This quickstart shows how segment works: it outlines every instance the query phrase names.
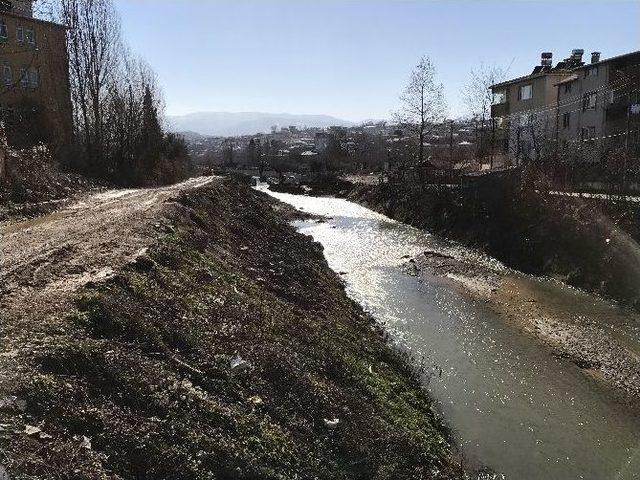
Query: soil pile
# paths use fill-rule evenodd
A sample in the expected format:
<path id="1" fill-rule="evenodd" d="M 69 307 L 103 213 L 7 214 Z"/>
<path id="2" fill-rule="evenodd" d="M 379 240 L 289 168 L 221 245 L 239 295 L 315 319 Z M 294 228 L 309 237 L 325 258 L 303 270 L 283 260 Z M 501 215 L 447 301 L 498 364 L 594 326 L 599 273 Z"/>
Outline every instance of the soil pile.
<path id="1" fill-rule="evenodd" d="M 80 175 L 63 172 L 56 165 L 46 147 L 37 147 L 21 150 L 16 150 L 6 147 L 0 147 L 0 221 L 15 217 L 28 217 L 45 213 L 60 207 L 64 203 L 81 194 L 98 187 L 94 182 Z"/>

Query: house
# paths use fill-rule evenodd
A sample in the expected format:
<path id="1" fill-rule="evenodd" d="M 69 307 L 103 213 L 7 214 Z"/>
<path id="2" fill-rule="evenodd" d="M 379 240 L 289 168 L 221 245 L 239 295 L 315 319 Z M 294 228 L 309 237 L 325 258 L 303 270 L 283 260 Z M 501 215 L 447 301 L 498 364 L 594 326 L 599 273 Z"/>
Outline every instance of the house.
<path id="1" fill-rule="evenodd" d="M 41 142 L 49 143 L 55 150 L 70 145 L 73 133 L 72 107 L 70 98 L 69 73 L 66 45 L 66 29 L 62 25 L 37 19 L 33 17 L 31 0 L 0 0 L 0 117 L 4 121 L 9 142 L 20 147 L 32 145 Z"/>

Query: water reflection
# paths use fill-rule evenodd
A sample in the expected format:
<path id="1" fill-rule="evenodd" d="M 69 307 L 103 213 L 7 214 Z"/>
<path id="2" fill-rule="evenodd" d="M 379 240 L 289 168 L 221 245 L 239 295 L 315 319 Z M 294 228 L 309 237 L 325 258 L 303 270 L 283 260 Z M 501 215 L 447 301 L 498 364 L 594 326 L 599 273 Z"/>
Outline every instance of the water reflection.
<path id="1" fill-rule="evenodd" d="M 333 217 L 327 223 L 297 222 L 297 228 L 323 245 L 328 262 L 335 271 L 344 272 L 348 293 L 387 327 L 394 337 L 435 369 L 429 388 L 448 422 L 454 428 L 466 457 L 473 463 L 487 465 L 513 479 L 640 479 L 640 421 L 571 363 L 551 356 L 531 339 L 514 330 L 481 303 L 460 292 L 444 279 L 434 277 L 423 280 L 407 275 L 399 268 L 405 255 L 414 256 L 427 249 L 478 262 L 497 270 L 506 268 L 497 261 L 472 250 L 465 249 L 344 200 L 271 193 L 276 197 L 307 212 Z"/>

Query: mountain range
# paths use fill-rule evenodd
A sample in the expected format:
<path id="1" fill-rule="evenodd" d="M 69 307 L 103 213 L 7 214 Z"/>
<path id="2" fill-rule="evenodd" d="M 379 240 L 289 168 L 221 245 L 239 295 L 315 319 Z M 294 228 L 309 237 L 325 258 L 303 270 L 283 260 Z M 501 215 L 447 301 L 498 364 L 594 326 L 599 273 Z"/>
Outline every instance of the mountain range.
<path id="1" fill-rule="evenodd" d="M 280 113 L 243 112 L 200 112 L 184 115 L 166 117 L 169 130 L 176 132 L 194 132 L 202 135 L 217 136 L 230 136 L 247 135 L 270 132 L 272 126 L 285 127 L 292 126 L 325 128 L 331 126 L 354 126 L 353 122 L 326 115 L 303 115 Z"/>

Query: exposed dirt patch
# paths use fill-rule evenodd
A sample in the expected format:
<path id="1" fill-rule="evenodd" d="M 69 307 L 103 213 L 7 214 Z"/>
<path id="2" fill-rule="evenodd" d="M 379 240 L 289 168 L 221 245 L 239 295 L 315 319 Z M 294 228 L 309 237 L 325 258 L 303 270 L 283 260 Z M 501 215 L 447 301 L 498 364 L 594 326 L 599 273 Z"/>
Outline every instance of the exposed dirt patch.
<path id="1" fill-rule="evenodd" d="M 101 188 L 96 182 L 80 175 L 61 171 L 51 157 L 45 147 L 37 147 L 21 150 L 12 149 L 5 146 L 0 148 L 0 222 L 20 218 L 31 217 L 47 213 L 71 204 L 81 196 Z"/>

